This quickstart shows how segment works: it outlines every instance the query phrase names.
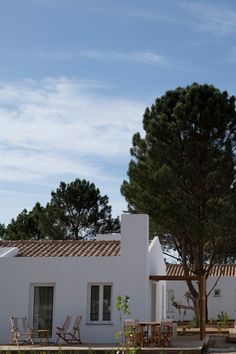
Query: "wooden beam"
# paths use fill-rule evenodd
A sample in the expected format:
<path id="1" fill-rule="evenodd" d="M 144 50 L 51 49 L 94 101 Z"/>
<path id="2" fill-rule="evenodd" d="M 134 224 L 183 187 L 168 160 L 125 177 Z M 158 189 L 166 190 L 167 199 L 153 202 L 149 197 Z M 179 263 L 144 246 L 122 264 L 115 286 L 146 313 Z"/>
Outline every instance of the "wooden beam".
<path id="1" fill-rule="evenodd" d="M 161 280 L 168 281 L 179 281 L 194 280 L 199 281 L 199 305 L 200 325 L 200 339 L 203 340 L 205 336 L 206 320 L 206 316 L 205 318 L 206 312 L 206 280 L 205 276 L 185 276 L 187 275 L 182 276 L 158 275 L 151 275 L 150 274 L 149 279 L 153 281 L 163 281 Z"/>
<path id="2" fill-rule="evenodd" d="M 194 276 L 181 276 L 159 275 L 150 275 L 149 278 L 150 280 L 157 281 L 166 280 L 164 281 L 173 280 L 179 281 L 182 280 L 182 281 L 189 280 L 194 280 L 198 281 L 200 280 L 200 276 L 192 275 Z"/>

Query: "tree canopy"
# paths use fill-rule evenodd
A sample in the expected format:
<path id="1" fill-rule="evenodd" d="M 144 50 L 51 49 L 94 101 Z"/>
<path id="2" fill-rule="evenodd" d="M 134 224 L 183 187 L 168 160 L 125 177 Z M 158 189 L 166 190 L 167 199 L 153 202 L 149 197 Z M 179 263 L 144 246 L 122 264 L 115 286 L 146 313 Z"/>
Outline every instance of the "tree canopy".
<path id="1" fill-rule="evenodd" d="M 99 190 L 94 184 L 84 180 L 77 179 L 70 183 L 61 182 L 56 191 L 52 191 L 51 196 L 51 200 L 44 208 L 40 203 L 36 203 L 33 209 L 29 212 L 25 209 L 17 216 L 16 220 L 12 219 L 11 223 L 7 226 L 4 235 L 4 239 L 81 239 L 94 237 L 96 233 L 109 232 L 117 232 L 120 228 L 119 218 L 112 218 L 111 210 L 111 206 L 108 204 L 109 200 L 107 196 L 101 196 Z"/>
<path id="2" fill-rule="evenodd" d="M 219 90 L 211 85 L 200 85 L 195 83 L 190 86 L 168 91 L 144 112 L 143 126 L 145 134 L 143 138 L 137 132 L 133 137 L 132 158 L 129 165 L 128 174 L 129 180 L 122 183 L 121 190 L 127 201 L 131 211 L 143 211 L 149 213 L 152 224 L 152 232 L 162 237 L 162 242 L 176 250 L 187 275 L 192 267 L 197 275 L 208 274 L 204 268 L 206 261 L 211 265 L 226 256 L 226 248 L 223 248 L 227 241 L 235 238 L 235 158 L 234 154 L 236 125 L 235 97 Z M 197 298 L 197 292 L 189 281 L 190 292 Z"/>
<path id="3" fill-rule="evenodd" d="M 59 187 L 56 191 L 51 193 L 51 202 L 46 207 L 49 214 L 51 213 L 51 220 L 54 221 L 53 226 L 54 230 L 58 229 L 60 230 L 65 228 L 66 232 L 66 237 L 70 239 L 81 239 L 85 237 L 92 236 L 99 232 L 102 233 L 104 232 L 119 231 L 120 225 L 118 218 L 113 219 L 111 215 L 111 206 L 107 204 L 109 200 L 107 196 L 101 196 L 98 188 L 96 188 L 94 184 L 84 180 L 76 179 L 76 180 L 68 184 L 61 182 Z"/>
<path id="4" fill-rule="evenodd" d="M 5 225 L 0 223 L 0 239 L 4 237 L 5 231 Z"/>

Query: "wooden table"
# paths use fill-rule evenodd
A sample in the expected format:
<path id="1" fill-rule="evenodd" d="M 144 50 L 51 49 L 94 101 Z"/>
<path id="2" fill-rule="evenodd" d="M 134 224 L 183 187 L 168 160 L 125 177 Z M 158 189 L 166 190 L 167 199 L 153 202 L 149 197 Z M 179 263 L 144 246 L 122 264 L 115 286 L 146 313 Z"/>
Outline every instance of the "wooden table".
<path id="1" fill-rule="evenodd" d="M 40 342 L 41 344 L 44 338 L 45 340 L 45 341 L 48 345 L 49 341 L 49 335 L 50 331 L 47 329 L 43 329 L 41 330 L 37 330 L 37 336 L 40 340 Z"/>
<path id="2" fill-rule="evenodd" d="M 156 346 L 160 346 L 161 340 L 161 326 L 160 322 L 156 322 L 140 321 L 141 322 L 136 322 L 138 326 L 140 326 L 142 327 L 143 337 L 144 346 L 149 346 L 153 347 Z"/>
<path id="3" fill-rule="evenodd" d="M 159 322 L 141 321 L 124 321 L 124 330 L 127 334 L 125 338 L 124 338 L 126 342 L 137 346 L 144 347 L 162 347 L 169 346 L 173 330 L 173 323 L 168 321 Z"/>

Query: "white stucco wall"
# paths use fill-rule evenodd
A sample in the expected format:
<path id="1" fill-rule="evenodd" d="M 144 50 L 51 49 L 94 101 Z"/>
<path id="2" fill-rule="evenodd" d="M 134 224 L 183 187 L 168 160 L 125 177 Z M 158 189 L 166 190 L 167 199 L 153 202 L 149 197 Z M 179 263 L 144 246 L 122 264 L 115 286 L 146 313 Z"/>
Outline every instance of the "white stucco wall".
<path id="1" fill-rule="evenodd" d="M 220 289 L 220 296 L 214 296 L 214 289 L 211 293 L 208 298 L 208 320 L 217 319 L 217 315 L 222 311 L 227 313 L 230 319 L 236 320 L 236 277 L 226 276 L 222 276 L 219 280 L 215 288 L 216 289 Z M 166 284 L 167 291 L 169 289 L 173 289 L 174 291 L 175 298 L 186 304 L 186 300 L 184 299 L 184 295 L 188 288 L 186 282 L 182 281 L 168 281 Z M 167 311 L 167 316 L 177 321 L 180 320 L 193 320 L 193 312 L 188 310 L 186 311 L 186 315 L 183 314 L 183 309 L 181 312 L 182 314 L 180 316 L 178 310 L 174 309 L 171 311 Z M 211 290 L 212 286 L 216 283 L 217 277 L 209 277 L 207 283 L 207 293 Z"/>
<path id="2" fill-rule="evenodd" d="M 131 316 L 140 320 L 150 320 L 150 290 L 149 271 L 151 266 L 158 274 L 158 268 L 161 264 L 160 260 L 154 262 L 155 252 L 159 247 L 154 246 L 150 253 L 152 260 L 148 264 L 148 216 L 124 214 L 121 218 L 121 255 L 117 257 L 42 257 L 29 258 L 23 257 L 1 258 L 0 263 L 0 343 L 9 343 L 10 327 L 9 316 L 27 316 L 32 324 L 32 311 L 30 303 L 30 289 L 37 284 L 51 284 L 55 285 L 54 300 L 53 333 L 52 340 L 56 339 L 55 334 L 56 326 L 61 325 L 64 321 L 67 315 L 76 316 L 82 314 L 83 318 L 81 325 L 81 337 L 83 342 L 102 342 L 111 343 L 116 341 L 113 333 L 119 330 L 119 314 L 115 307 L 117 295 L 128 295 L 130 299 Z M 88 324 L 87 312 L 88 300 L 88 283 L 111 283 L 113 287 L 112 319 L 111 324 Z"/>
<path id="3" fill-rule="evenodd" d="M 180 302 L 183 304 L 188 304 L 184 295 L 188 290 L 188 289 L 187 285 L 185 281 L 167 281 L 166 284 L 166 290 L 173 290 L 173 291 L 176 301 Z M 176 321 L 189 321 L 193 319 L 193 312 L 189 310 L 186 311 L 186 314 L 184 313 L 185 311 L 181 309 L 180 313 L 174 306 L 170 312 L 167 307 L 166 311 L 167 317 L 172 319 Z"/>
<path id="4" fill-rule="evenodd" d="M 229 276 L 225 277 L 222 276 L 219 280 L 215 288 L 216 289 L 220 289 L 220 296 L 214 296 L 214 290 L 210 295 L 208 299 L 208 319 L 217 319 L 217 315 L 222 311 L 227 312 L 229 318 L 236 320 L 236 277 Z M 210 290 L 215 283 L 217 279 L 216 277 L 210 277 L 208 281 L 207 287 L 208 291 Z"/>
<path id="5" fill-rule="evenodd" d="M 149 246 L 149 275 L 166 275 L 166 267 L 160 243 L 158 237 L 154 237 L 154 238 Z M 160 281 L 158 282 L 150 282 L 150 287 L 152 292 L 152 287 L 156 288 L 156 297 L 155 316 L 152 316 L 152 313 L 150 315 L 152 320 L 159 321 L 164 318 L 166 318 L 166 281 Z M 151 312 L 153 311 L 151 303 L 150 310 Z M 151 297 L 152 299 L 152 294 Z"/>

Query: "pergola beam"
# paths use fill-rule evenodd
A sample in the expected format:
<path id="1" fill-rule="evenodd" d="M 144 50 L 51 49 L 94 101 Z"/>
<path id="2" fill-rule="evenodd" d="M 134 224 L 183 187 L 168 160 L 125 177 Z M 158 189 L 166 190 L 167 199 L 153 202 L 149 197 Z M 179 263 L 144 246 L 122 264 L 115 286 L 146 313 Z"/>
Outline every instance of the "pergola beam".
<path id="1" fill-rule="evenodd" d="M 199 281 L 200 279 L 200 277 L 198 276 L 179 276 L 163 275 L 150 275 L 149 278 L 151 280 L 157 281 L 166 280 L 166 281 L 171 280 L 183 281 L 184 280 L 194 280 Z"/>

